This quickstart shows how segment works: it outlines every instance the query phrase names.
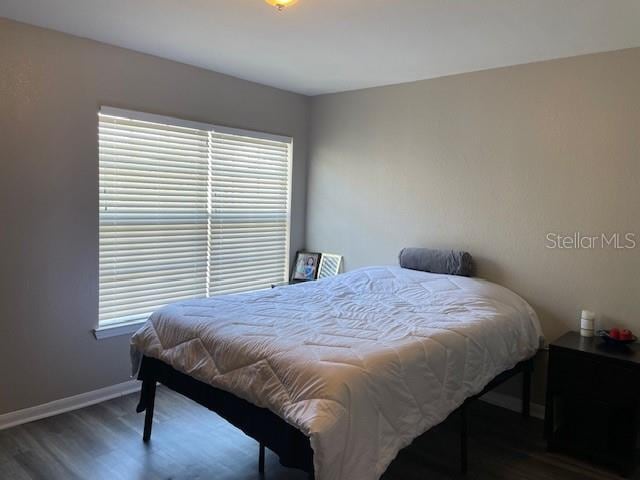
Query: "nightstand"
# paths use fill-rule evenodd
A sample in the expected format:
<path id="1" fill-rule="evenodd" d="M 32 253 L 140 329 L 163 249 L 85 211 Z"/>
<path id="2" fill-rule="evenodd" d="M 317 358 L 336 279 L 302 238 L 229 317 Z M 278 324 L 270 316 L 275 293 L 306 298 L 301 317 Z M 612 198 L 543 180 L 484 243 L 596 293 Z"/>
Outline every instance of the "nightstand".
<path id="1" fill-rule="evenodd" d="M 283 286 L 292 285 L 299 283 L 304 283 L 300 281 L 290 280 L 292 281 L 285 281 L 271 284 L 271 288 L 273 289 L 274 288 Z"/>
<path id="2" fill-rule="evenodd" d="M 635 468 L 637 449 L 638 415 L 640 403 L 640 344 L 634 344 L 623 348 L 607 346 L 599 337 L 583 338 L 576 332 L 569 332 L 550 344 L 547 384 L 545 426 L 545 435 L 549 450 L 572 454 L 613 468 L 624 475 L 630 475 Z"/>

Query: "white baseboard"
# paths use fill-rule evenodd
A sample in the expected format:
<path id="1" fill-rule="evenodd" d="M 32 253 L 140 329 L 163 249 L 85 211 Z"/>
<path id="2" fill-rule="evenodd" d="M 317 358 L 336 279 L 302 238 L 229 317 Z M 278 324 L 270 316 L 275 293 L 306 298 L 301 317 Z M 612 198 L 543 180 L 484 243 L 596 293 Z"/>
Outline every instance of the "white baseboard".
<path id="1" fill-rule="evenodd" d="M 135 380 L 131 380 L 126 382 L 54 401 L 44 404 L 0 415 L 0 430 L 74 410 L 139 391 L 141 383 Z M 521 402 L 519 398 L 495 392 L 488 392 L 480 398 L 487 403 L 517 412 L 521 412 Z M 544 419 L 544 406 L 536 403 L 531 403 L 531 415 L 537 418 Z"/>
<path id="2" fill-rule="evenodd" d="M 518 398 L 496 392 L 488 392 L 479 399 L 493 405 L 517 412 L 521 412 L 521 400 Z M 544 419 L 545 413 L 545 406 L 535 403 L 530 403 L 530 413 L 532 417 Z"/>
<path id="3" fill-rule="evenodd" d="M 135 380 L 131 380 L 126 382 L 54 401 L 44 404 L 0 415 L 0 430 L 74 410 L 139 391 L 141 383 Z"/>

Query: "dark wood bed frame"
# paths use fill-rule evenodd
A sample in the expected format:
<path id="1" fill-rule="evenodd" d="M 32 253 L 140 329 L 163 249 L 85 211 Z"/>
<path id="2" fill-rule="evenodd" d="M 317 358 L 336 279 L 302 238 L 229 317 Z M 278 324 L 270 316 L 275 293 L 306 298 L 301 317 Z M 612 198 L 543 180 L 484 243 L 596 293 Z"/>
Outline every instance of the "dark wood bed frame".
<path id="1" fill-rule="evenodd" d="M 264 474 L 264 456 L 265 446 L 278 455 L 282 466 L 300 469 L 308 473 L 313 479 L 313 454 L 308 437 L 267 409 L 258 407 L 232 394 L 206 384 L 176 370 L 161 361 L 144 356 L 138 376 L 142 383 L 140 401 L 137 407 L 137 412 L 146 411 L 144 426 L 143 441 L 148 442 L 151 436 L 156 386 L 158 382 L 213 411 L 254 439 L 259 443 L 259 472 Z M 460 415 L 460 471 L 465 474 L 467 470 L 467 406 L 471 402 L 517 374 L 522 373 L 522 417 L 529 417 L 531 373 L 533 369 L 533 358 L 518 363 L 514 368 L 503 372 L 490 381 L 480 393 L 466 399 L 464 403 L 450 415 Z"/>

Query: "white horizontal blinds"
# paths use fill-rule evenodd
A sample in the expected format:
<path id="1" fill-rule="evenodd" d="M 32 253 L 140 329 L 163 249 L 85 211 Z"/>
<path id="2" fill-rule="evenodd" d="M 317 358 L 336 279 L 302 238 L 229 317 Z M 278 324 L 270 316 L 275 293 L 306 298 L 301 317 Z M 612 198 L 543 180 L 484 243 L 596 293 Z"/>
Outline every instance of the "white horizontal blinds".
<path id="1" fill-rule="evenodd" d="M 158 307 L 177 300 L 207 295 L 208 245 L 208 182 L 209 169 L 208 131 L 99 114 L 99 322 L 101 326 L 144 319 Z"/>
<path id="2" fill-rule="evenodd" d="M 288 263 L 290 155 L 291 141 L 283 137 L 221 128 L 203 124 L 104 107 L 99 117 L 99 233 L 99 325 L 105 326 L 145 319 L 154 310 L 174 301 L 217 294 L 259 289 L 288 279 Z"/>
<path id="3" fill-rule="evenodd" d="M 288 277 L 289 189 L 290 153 L 291 142 L 211 131 L 210 136 L 210 195 L 211 216 L 210 221 L 210 294 L 232 293 L 269 287 L 273 283 L 285 281 Z"/>

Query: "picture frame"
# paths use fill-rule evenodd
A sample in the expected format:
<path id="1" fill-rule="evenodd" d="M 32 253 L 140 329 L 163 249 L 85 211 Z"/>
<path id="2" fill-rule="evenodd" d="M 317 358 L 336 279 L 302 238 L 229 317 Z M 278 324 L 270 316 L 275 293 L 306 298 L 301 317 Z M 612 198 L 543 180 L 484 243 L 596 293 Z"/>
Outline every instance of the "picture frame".
<path id="1" fill-rule="evenodd" d="M 343 259 L 342 255 L 323 252 L 322 251 L 319 269 L 317 278 L 319 279 L 339 275 L 342 265 L 342 261 Z"/>
<path id="2" fill-rule="evenodd" d="M 322 253 L 316 252 L 298 251 L 294 262 L 291 277 L 291 282 L 301 282 L 312 281 L 317 280 Z"/>

